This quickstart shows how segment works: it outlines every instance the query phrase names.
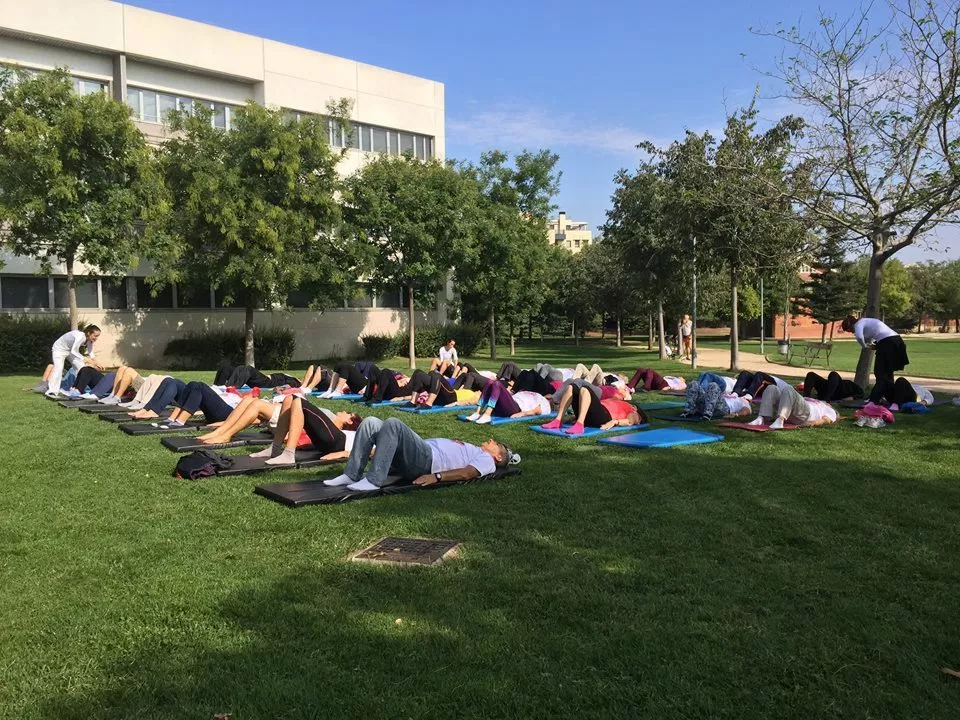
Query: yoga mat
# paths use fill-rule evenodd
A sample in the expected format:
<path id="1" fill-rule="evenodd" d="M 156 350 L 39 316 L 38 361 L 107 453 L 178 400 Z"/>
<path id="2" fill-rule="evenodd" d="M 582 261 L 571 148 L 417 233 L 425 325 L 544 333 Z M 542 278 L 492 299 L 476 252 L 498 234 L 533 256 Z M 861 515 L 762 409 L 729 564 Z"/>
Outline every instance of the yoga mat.
<path id="1" fill-rule="evenodd" d="M 723 422 L 716 425 L 719 427 L 743 430 L 751 432 L 768 432 L 772 429 L 767 425 L 755 426 L 745 422 Z M 806 426 L 791 424 L 785 424 L 782 430 L 792 430 L 801 429 Z"/>
<path id="2" fill-rule="evenodd" d="M 269 432 L 255 431 L 246 431 L 235 434 L 232 440 L 226 443 L 216 444 L 208 444 L 200 442 L 196 437 L 166 437 L 161 439 L 161 445 L 175 452 L 187 452 L 206 449 L 213 450 L 254 445 L 263 445 L 270 444 L 273 440 L 273 434 Z"/>
<path id="3" fill-rule="evenodd" d="M 605 430 L 598 428 L 586 427 L 584 433 L 577 435 L 569 435 L 564 431 L 571 425 L 564 425 L 562 429 L 555 430 L 551 429 L 549 430 L 539 426 L 530 427 L 530 430 L 543 434 L 568 439 L 575 439 L 605 435 L 612 433 L 639 430 L 649 427 L 648 423 L 629 426 L 620 426 Z"/>
<path id="4" fill-rule="evenodd" d="M 109 405 L 97 403 L 98 404 L 92 405 L 79 406 L 80 413 L 91 414 L 115 413 L 119 410 L 117 405 Z"/>
<path id="5" fill-rule="evenodd" d="M 96 407 L 101 406 L 99 402 L 95 400 L 83 399 L 65 399 L 61 396 L 60 398 L 47 398 L 53 400 L 57 400 L 60 406 L 66 408 L 75 408 Z"/>
<path id="6" fill-rule="evenodd" d="M 456 411 L 462 411 L 465 406 L 463 405 L 447 405 L 445 406 L 435 406 L 431 408 L 421 407 L 423 406 L 413 407 L 396 407 L 395 409 L 399 411 L 415 414 L 427 414 Z"/>
<path id="7" fill-rule="evenodd" d="M 676 415 L 653 415 L 655 419 L 672 422 L 696 423 L 704 421 L 706 419 L 701 415 L 696 415 L 688 417 L 683 417 L 678 414 Z"/>
<path id="8" fill-rule="evenodd" d="M 361 400 L 364 396 L 361 394 L 342 394 L 327 398 L 319 398 L 324 393 L 320 392 L 309 393 L 309 397 L 312 397 L 324 400 L 345 400 L 354 401 Z"/>
<path id="9" fill-rule="evenodd" d="M 682 445 L 698 444 L 718 442 L 724 439 L 723 435 L 701 432 L 683 428 L 664 428 L 642 432 L 614 437 L 602 438 L 597 443 L 636 448 L 661 448 Z"/>
<path id="10" fill-rule="evenodd" d="M 102 413 L 97 416 L 100 420 L 113 423 L 156 422 L 169 419 L 170 413 L 166 411 L 158 418 L 140 420 L 132 418 L 128 413 L 132 411 L 124 411 L 115 413 Z"/>
<path id="11" fill-rule="evenodd" d="M 362 400 L 356 401 L 359 404 L 369 407 L 393 407 L 402 405 L 408 402 L 408 399 L 393 399 L 395 400 L 384 401 L 366 404 Z"/>
<path id="12" fill-rule="evenodd" d="M 517 418 L 509 417 L 493 417 L 491 421 L 488 425 L 500 425 L 512 423 L 517 423 L 535 421 L 539 422 L 548 421 L 554 417 L 554 413 L 550 413 L 542 415 L 518 417 Z M 467 421 L 468 415 L 459 415 L 457 420 Z"/>
<path id="13" fill-rule="evenodd" d="M 261 485 L 254 488 L 254 493 L 271 500 L 293 508 L 317 504 L 336 504 L 382 496 L 402 494 L 419 491 L 426 491 L 492 481 L 521 474 L 521 469 L 514 467 L 499 470 L 492 474 L 464 481 L 439 483 L 424 487 L 413 485 L 411 480 L 402 481 L 373 491 L 354 492 L 342 487 L 329 488 L 320 480 L 315 480 L 303 482 Z"/>
<path id="14" fill-rule="evenodd" d="M 679 401 L 652 401 L 650 402 L 645 402 L 637 403 L 637 408 L 648 411 L 667 409 L 683 408 L 686 403 Z"/>
<path id="15" fill-rule="evenodd" d="M 219 476 L 230 476 L 251 474 L 279 470 L 298 469 L 342 463 L 346 460 L 323 460 L 325 453 L 312 450 L 297 450 L 295 454 L 296 461 L 295 465 L 271 465 L 266 462 L 269 458 L 252 458 L 246 455 L 228 456 L 233 462 L 232 467 L 219 469 L 215 472 Z"/>
<path id="16" fill-rule="evenodd" d="M 134 422 L 118 425 L 118 428 L 125 433 L 133 436 L 160 435 L 194 432 L 203 426 L 206 422 L 196 421 L 190 421 L 182 427 L 155 427 L 149 422 Z M 156 419 L 151 422 L 158 422 Z"/>

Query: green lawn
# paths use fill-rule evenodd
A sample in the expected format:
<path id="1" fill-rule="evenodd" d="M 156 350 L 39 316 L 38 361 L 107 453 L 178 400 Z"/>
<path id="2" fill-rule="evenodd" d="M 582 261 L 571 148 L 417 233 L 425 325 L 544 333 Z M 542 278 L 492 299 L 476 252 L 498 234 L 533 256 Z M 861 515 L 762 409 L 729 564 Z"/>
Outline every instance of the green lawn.
<path id="1" fill-rule="evenodd" d="M 235 720 L 295 718 L 957 718 L 960 684 L 940 675 L 942 665 L 960 669 L 957 588 L 960 584 L 960 490 L 956 468 L 960 409 L 946 406 L 879 431 L 842 426 L 763 436 L 731 433 L 722 444 L 643 452 L 545 438 L 515 424 L 493 432 L 523 454 L 522 476 L 500 482 L 293 511 L 251 494 L 256 482 L 316 477 L 314 470 L 189 482 L 170 477 L 176 457 L 152 438 L 128 437 L 107 423 L 19 390 L 34 379 L 4 376 L 4 478 L 0 515 L 0 718 L 208 718 L 225 711 Z M 386 534 L 455 538 L 466 543 L 462 558 L 437 568 L 405 570 L 346 563 L 348 553 Z M 519 359 L 543 358 L 563 365 L 579 357 L 627 370 L 652 356 L 603 346 L 533 345 Z M 423 434 L 481 441 L 490 432 L 443 415 L 404 418 Z"/>
<path id="2" fill-rule="evenodd" d="M 907 344 L 910 363 L 905 372 L 908 376 L 917 377 L 960 378 L 960 337 L 952 336 L 948 339 L 929 339 L 913 337 L 904 338 Z M 860 352 L 859 346 L 852 340 L 835 341 L 831 357 L 830 369 L 855 371 Z M 765 342 L 764 352 L 770 361 L 785 363 L 786 358 L 778 353 L 776 340 Z M 700 347 L 729 348 L 729 339 L 700 339 Z M 760 353 L 759 340 L 743 341 L 740 346 L 745 352 Z M 798 357 L 793 360 L 793 364 L 797 366 L 801 364 L 802 351 L 798 351 Z M 814 367 L 826 367 L 826 362 L 816 361 Z M 803 374 L 802 370 L 798 366 L 794 374 Z M 795 344 L 807 341 L 799 340 Z"/>

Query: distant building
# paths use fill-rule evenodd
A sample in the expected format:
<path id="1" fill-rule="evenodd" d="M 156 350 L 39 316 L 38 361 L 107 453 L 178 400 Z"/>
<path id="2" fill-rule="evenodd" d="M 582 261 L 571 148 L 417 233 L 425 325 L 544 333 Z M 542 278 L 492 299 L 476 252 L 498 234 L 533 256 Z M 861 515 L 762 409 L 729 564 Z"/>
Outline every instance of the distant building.
<path id="1" fill-rule="evenodd" d="M 573 253 L 578 253 L 585 247 L 589 246 L 593 241 L 592 231 L 588 229 L 587 223 L 568 220 L 565 212 L 561 211 L 557 219 L 548 219 L 548 239 L 550 244 L 562 247 Z"/>

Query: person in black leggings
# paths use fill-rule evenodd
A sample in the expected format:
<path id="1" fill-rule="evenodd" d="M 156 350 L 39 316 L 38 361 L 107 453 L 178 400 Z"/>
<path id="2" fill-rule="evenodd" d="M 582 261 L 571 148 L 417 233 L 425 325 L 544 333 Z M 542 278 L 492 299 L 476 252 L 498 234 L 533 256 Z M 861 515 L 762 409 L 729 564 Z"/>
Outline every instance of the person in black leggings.
<path id="1" fill-rule="evenodd" d="M 524 370 L 519 373 L 511 389 L 513 393 L 524 391 L 530 391 L 539 393 L 546 396 L 552 395 L 555 390 L 548 377 L 534 370 Z"/>
<path id="2" fill-rule="evenodd" d="M 910 381 L 903 377 L 899 377 L 892 383 L 883 379 L 878 379 L 871 393 L 871 399 L 875 394 L 880 402 L 884 401 L 891 406 L 898 406 L 894 410 L 906 403 L 918 402 L 918 393 Z"/>
<path id="3" fill-rule="evenodd" d="M 355 363 L 342 363 L 335 367 L 334 372 L 331 378 L 328 393 L 332 395 L 338 392 L 356 394 L 362 394 L 372 378 L 379 377 L 380 371 L 374 363 L 363 361 Z"/>
<path id="4" fill-rule="evenodd" d="M 223 400 L 219 394 L 208 385 L 204 383 L 194 381 L 186 384 L 178 394 L 174 402 L 175 408 L 170 417 L 169 424 L 173 426 L 185 424 L 193 414 L 199 411 L 203 413 L 208 424 L 224 422 L 232 411 L 233 407 Z"/>
<path id="5" fill-rule="evenodd" d="M 363 400 L 366 404 L 373 404 L 393 400 L 404 395 L 409 381 L 405 376 L 389 368 L 379 370 L 379 375 L 373 377 L 366 387 Z"/>
<path id="6" fill-rule="evenodd" d="M 804 397 L 811 397 L 815 391 L 817 399 L 827 402 L 833 402 L 851 399 L 858 399 L 864 396 L 864 390 L 853 381 L 843 379 L 837 372 L 833 371 L 825 378 L 812 371 L 807 374 L 804 380 L 802 393 Z"/>
<path id="7" fill-rule="evenodd" d="M 407 386 L 407 391 L 410 395 L 410 405 L 417 405 L 417 398 L 420 393 L 427 392 L 429 397 L 426 403 L 421 406 L 427 408 L 435 406 L 441 407 L 452 404 L 457 402 L 456 392 L 438 370 L 428 373 L 418 370 L 413 373 Z"/>
<path id="8" fill-rule="evenodd" d="M 349 455 L 346 445 L 345 429 L 355 431 L 361 420 L 360 415 L 343 412 L 334 413 L 325 409 L 318 408 L 295 394 L 284 399 L 271 447 L 250 455 L 250 457 L 270 458 L 265 464 L 287 466 L 297 464 L 295 455 L 302 431 L 309 437 L 313 450 L 323 454 L 323 460 L 347 459 Z"/>
<path id="9" fill-rule="evenodd" d="M 732 394 L 742 397 L 748 395 L 753 398 L 759 397 L 766 386 L 776 384 L 774 377 L 764 372 L 758 372 L 742 371 L 737 378 L 732 391 Z"/>
<path id="10" fill-rule="evenodd" d="M 453 385 L 453 390 L 458 390 L 462 389 L 472 391 L 483 391 L 491 380 L 477 372 L 468 371 L 458 376 Z"/>

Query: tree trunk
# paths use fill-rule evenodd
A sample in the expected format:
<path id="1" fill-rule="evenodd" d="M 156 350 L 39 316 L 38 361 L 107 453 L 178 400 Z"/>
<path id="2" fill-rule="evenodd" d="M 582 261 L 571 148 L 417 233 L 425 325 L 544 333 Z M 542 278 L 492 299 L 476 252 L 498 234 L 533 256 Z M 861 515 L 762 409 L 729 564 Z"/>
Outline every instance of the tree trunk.
<path id="1" fill-rule="evenodd" d="M 663 307 L 662 298 L 658 298 L 657 326 L 658 331 L 659 359 L 662 361 L 667 359 L 666 350 L 665 333 Z"/>
<path id="2" fill-rule="evenodd" d="M 647 350 L 653 350 L 654 334 L 654 330 L 653 315 L 648 313 L 648 327 Z"/>
<path id="3" fill-rule="evenodd" d="M 618 315 L 616 319 L 617 344 L 617 348 L 622 347 L 622 321 L 620 316 Z"/>
<path id="4" fill-rule="evenodd" d="M 831 343 L 833 341 L 836 322 L 835 321 L 831 321 L 830 326 L 830 339 Z"/>
<path id="5" fill-rule="evenodd" d="M 868 274 L 868 281 L 867 304 L 864 310 L 864 317 L 880 318 L 880 302 L 882 286 L 883 266 L 886 260 L 880 252 L 874 251 L 871 258 Z M 856 370 L 855 382 L 865 389 L 869 384 L 873 355 L 873 350 L 864 347 L 861 351 Z"/>
<path id="6" fill-rule="evenodd" d="M 412 370 L 416 368 L 415 344 L 414 291 L 413 285 L 409 284 L 407 288 L 408 292 L 408 333 L 409 337 L 408 344 L 408 352 L 409 368 Z"/>
<path id="7" fill-rule="evenodd" d="M 601 340 L 605 340 L 606 320 L 606 315 L 602 313 L 601 322 Z"/>
<path id="8" fill-rule="evenodd" d="M 677 348 L 677 353 L 676 357 L 679 358 L 682 356 L 683 352 L 681 331 L 682 319 L 678 319 L 676 328 Z"/>
<path id="9" fill-rule="evenodd" d="M 491 360 L 497 360 L 496 340 L 495 311 L 491 309 L 489 320 L 490 342 L 490 356 Z"/>
<path id="10" fill-rule="evenodd" d="M 514 323 L 512 319 L 509 324 L 510 350 L 510 355 L 511 357 L 515 356 L 515 332 Z M 521 330 L 522 333 L 522 327 Z"/>
<path id="11" fill-rule="evenodd" d="M 248 301 L 245 311 L 245 345 L 244 364 L 255 367 L 254 326 L 254 308 L 252 303 Z"/>
<path id="12" fill-rule="evenodd" d="M 730 370 L 734 371 L 738 370 L 739 352 L 739 322 L 738 291 L 738 283 L 739 277 L 735 266 L 731 266 L 731 302 L 732 310 L 731 333 L 730 358 Z"/>
<path id="13" fill-rule="evenodd" d="M 528 315 L 528 341 L 532 342 L 533 334 L 533 317 Z"/>
<path id="14" fill-rule="evenodd" d="M 822 326 L 821 343 L 824 343 L 826 340 L 827 325 L 823 324 Z"/>
<path id="15" fill-rule="evenodd" d="M 576 321 L 574 319 L 572 322 L 572 335 L 575 340 L 575 345 L 579 347 L 580 341 L 579 336 L 577 333 Z"/>
<path id="16" fill-rule="evenodd" d="M 78 310 L 76 296 L 76 282 L 74 272 L 74 259 L 72 255 L 65 258 L 67 278 L 67 288 L 70 329 L 74 330 L 78 329 Z"/>

